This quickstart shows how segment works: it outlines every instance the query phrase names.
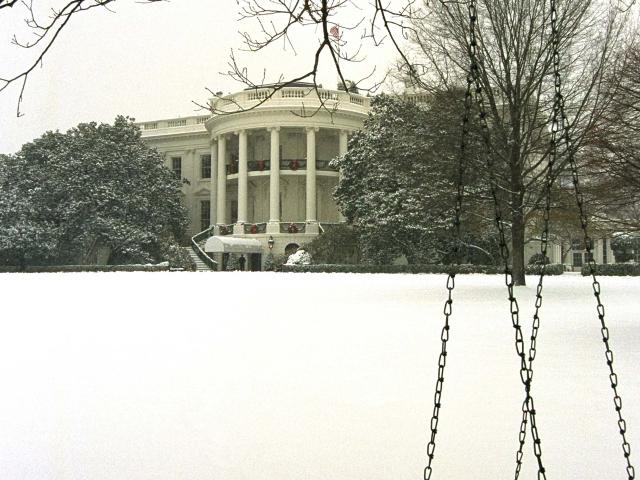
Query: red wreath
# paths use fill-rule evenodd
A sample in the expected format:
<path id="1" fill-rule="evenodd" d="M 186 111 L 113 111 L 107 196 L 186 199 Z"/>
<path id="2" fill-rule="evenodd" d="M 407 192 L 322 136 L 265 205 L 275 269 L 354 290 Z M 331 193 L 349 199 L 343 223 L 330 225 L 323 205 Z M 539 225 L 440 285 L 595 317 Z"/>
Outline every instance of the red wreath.
<path id="1" fill-rule="evenodd" d="M 290 223 L 288 227 L 288 232 L 291 233 L 297 233 L 298 231 L 298 227 L 294 223 Z"/>
<path id="2" fill-rule="evenodd" d="M 263 160 L 259 160 L 257 163 L 258 170 L 262 172 L 263 171 L 265 170 L 265 161 Z"/>
<path id="3" fill-rule="evenodd" d="M 294 171 L 298 169 L 299 167 L 299 161 L 297 160 L 291 160 L 290 163 L 290 169 Z"/>
<path id="4" fill-rule="evenodd" d="M 256 224 L 252 224 L 250 228 L 250 233 L 252 234 L 256 234 L 258 230 L 258 228 Z"/>

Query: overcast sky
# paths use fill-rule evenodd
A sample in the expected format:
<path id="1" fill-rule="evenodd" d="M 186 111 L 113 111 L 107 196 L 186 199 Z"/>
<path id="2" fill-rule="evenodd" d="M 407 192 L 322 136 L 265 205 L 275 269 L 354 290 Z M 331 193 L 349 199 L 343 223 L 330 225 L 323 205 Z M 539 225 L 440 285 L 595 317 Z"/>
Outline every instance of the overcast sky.
<path id="1" fill-rule="evenodd" d="M 40 67 L 30 76 L 21 109 L 25 116 L 16 119 L 16 110 L 19 84 L 0 94 L 0 153 L 11 153 L 19 149 L 22 144 L 39 136 L 47 130 L 64 130 L 79 123 L 93 120 L 111 122 L 117 114 L 129 115 L 140 121 L 198 114 L 191 100 L 205 102 L 209 96 L 204 87 L 227 93 L 241 89 L 241 85 L 219 74 L 226 71 L 230 50 L 243 47 L 239 31 L 255 29 L 255 24 L 248 21 L 240 22 L 236 0 L 174 0 L 164 3 L 146 5 L 130 0 L 119 0 L 113 5 L 114 14 L 101 8 L 73 17 Z M 290 78 L 310 69 L 312 64 L 311 52 L 317 44 L 318 32 L 308 28 L 293 38 L 297 52 L 278 43 L 266 52 L 241 55 L 241 61 L 259 80 L 265 67 L 270 81 L 276 80 L 281 73 Z M 9 44 L 14 32 L 25 41 L 30 33 L 23 28 L 24 9 L 3 9 L 0 20 L 0 77 L 12 76 L 33 57 L 30 52 Z M 390 44 L 375 50 L 365 45 L 366 59 L 362 63 L 345 66 L 347 77 L 355 79 L 367 75 L 376 64 L 380 78 L 394 57 Z M 337 74 L 326 62 L 322 67 L 320 83 L 335 89 Z M 359 45 L 362 28 L 344 34 L 351 49 Z M 339 20 L 351 24 L 354 19 L 345 17 Z M 351 15 L 362 14 L 352 9 Z"/>

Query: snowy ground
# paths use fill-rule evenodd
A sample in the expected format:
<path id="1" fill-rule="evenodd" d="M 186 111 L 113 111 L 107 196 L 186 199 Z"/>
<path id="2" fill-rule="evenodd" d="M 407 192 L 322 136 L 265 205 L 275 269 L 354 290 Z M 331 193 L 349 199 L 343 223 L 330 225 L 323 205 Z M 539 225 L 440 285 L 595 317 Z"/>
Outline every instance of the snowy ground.
<path id="1" fill-rule="evenodd" d="M 445 292 L 443 275 L 107 273 L 102 274 L 0 274 L 4 316 L 0 321 L 0 479 L 5 480 L 249 480 L 421 480 L 425 461 Z M 502 277 L 473 275 L 458 277 L 440 426 L 437 441 L 434 480 L 492 480 L 512 477 L 522 392 Z M 575 275 L 547 278 L 533 388 L 548 479 L 626 479 L 593 296 L 587 279 Z M 640 469 L 640 278 L 606 278 L 601 280 L 634 460 Z M 518 288 L 527 326 L 532 309 L 533 286 Z M 536 479 L 532 449 L 528 443 L 522 479 Z"/>

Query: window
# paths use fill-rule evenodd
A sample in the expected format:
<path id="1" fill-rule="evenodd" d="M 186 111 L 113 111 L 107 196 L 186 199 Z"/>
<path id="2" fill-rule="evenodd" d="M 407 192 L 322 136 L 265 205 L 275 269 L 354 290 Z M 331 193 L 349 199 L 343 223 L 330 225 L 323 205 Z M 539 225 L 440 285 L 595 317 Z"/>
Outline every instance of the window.
<path id="1" fill-rule="evenodd" d="M 182 167 L 182 158 L 180 157 L 171 157 L 171 165 L 172 170 L 178 179 L 182 177 L 181 171 Z"/>
<path id="2" fill-rule="evenodd" d="M 583 243 L 581 239 L 573 239 L 571 242 L 571 249 L 574 250 L 583 250 L 584 248 Z"/>
<path id="3" fill-rule="evenodd" d="M 573 266 L 576 267 L 582 267 L 583 263 L 583 254 L 581 253 L 573 253 Z"/>
<path id="4" fill-rule="evenodd" d="M 206 155 L 202 155 L 200 156 L 201 166 L 201 177 L 202 179 L 211 178 L 211 155 L 207 154 Z"/>
<path id="5" fill-rule="evenodd" d="M 607 252 L 607 239 L 605 238 L 603 239 L 602 248 L 602 264 L 606 264 L 608 263 Z"/>
<path id="6" fill-rule="evenodd" d="M 210 225 L 210 200 L 202 200 L 200 203 L 200 207 L 201 231 L 206 230 Z"/>

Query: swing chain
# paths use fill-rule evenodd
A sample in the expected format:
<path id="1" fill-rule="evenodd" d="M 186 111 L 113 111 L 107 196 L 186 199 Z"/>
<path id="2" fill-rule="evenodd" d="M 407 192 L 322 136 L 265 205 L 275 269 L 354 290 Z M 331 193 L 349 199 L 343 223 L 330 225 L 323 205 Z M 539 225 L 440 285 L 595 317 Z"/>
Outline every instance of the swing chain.
<path id="1" fill-rule="evenodd" d="M 602 339 L 605 346 L 605 356 L 607 365 L 609 369 L 609 379 L 614 395 L 614 407 L 618 417 L 617 423 L 622 440 L 623 455 L 626 461 L 626 472 L 629 480 L 635 480 L 635 470 L 630 459 L 630 445 L 626 437 L 627 429 L 626 422 L 622 415 L 622 400 L 618 392 L 618 379 L 613 367 L 613 353 L 610 347 L 610 341 L 609 330 L 605 321 L 605 309 L 601 299 L 601 287 L 596 275 L 596 263 L 594 258 L 592 241 L 588 233 L 588 219 L 584 203 L 584 198 L 580 186 L 578 168 L 574 156 L 565 109 L 564 97 L 561 93 L 561 78 L 559 73 L 560 59 L 558 51 L 559 39 L 557 29 L 557 15 L 556 0 L 551 0 L 551 16 L 554 52 L 553 60 L 554 68 L 556 99 L 560 107 L 562 136 L 565 143 L 568 160 L 570 168 L 585 246 L 589 274 L 592 279 L 592 287 L 596 302 L 597 315 L 600 321 Z"/>
<path id="2" fill-rule="evenodd" d="M 559 48 L 556 34 L 555 7 L 552 3 L 551 9 L 552 39 L 552 50 L 554 69 L 554 79 L 555 93 L 553 109 L 553 116 L 551 126 L 551 154 L 549 158 L 545 183 L 545 207 L 543 211 L 543 231 L 541 237 L 541 254 L 543 261 L 536 290 L 535 311 L 533 317 L 528 362 L 531 370 L 536 354 L 537 336 L 540 324 L 539 311 L 542 305 L 543 278 L 546 272 L 546 262 L 548 247 L 551 200 L 551 192 L 553 181 L 553 169 L 558 157 L 558 141 L 559 127 L 558 118 L 561 112 L 560 97 L 560 76 L 558 68 L 559 64 Z M 523 407 L 523 413 L 519 433 L 519 447 L 516 457 L 516 466 L 515 479 L 518 479 L 522 464 L 523 449 L 526 437 L 527 413 L 526 398 Z"/>
<path id="3" fill-rule="evenodd" d="M 439 415 L 442 404 L 442 394 L 447 353 L 447 345 L 450 327 L 449 320 L 452 314 L 453 292 L 455 285 L 455 272 L 451 272 L 448 276 L 446 286 L 449 295 L 445 302 L 443 311 L 445 318 L 445 322 L 441 332 L 441 350 L 438 360 L 438 370 L 434 398 L 434 406 L 430 423 L 431 436 L 427 448 L 428 463 L 424 471 L 424 480 L 430 480 L 433 470 L 432 466 L 435 450 L 435 442 L 439 420 Z M 470 114 L 472 103 L 472 92 L 473 76 L 467 75 L 467 88 L 465 92 L 464 109 L 462 121 L 462 131 L 460 145 L 460 155 L 458 159 L 456 200 L 454 212 L 454 254 L 457 264 L 461 264 L 461 218 L 462 206 L 464 194 L 464 180 L 467 140 L 470 127 Z"/>
<path id="4" fill-rule="evenodd" d="M 455 273 L 450 273 L 447 279 L 446 287 L 448 291 L 448 297 L 444 305 L 445 322 L 441 332 L 441 350 L 438 361 L 438 369 L 437 378 L 434 396 L 434 406 L 430 424 L 431 433 L 430 440 L 427 447 L 428 463 L 424 471 L 424 480 L 430 480 L 432 473 L 432 462 L 434 457 L 435 447 L 435 441 L 439 419 L 444 378 L 444 372 L 446 364 L 447 350 L 447 343 L 449 339 L 449 329 L 450 331 L 449 319 L 452 313 L 452 305 L 453 301 L 452 294 L 455 287 Z"/>
<path id="5" fill-rule="evenodd" d="M 526 430 L 526 418 L 530 419 L 534 450 L 538 465 L 538 480 L 546 480 L 546 471 L 542 462 L 541 442 L 536 422 L 536 412 L 531 391 L 533 372 L 525 354 L 524 340 L 519 320 L 519 306 L 514 293 L 514 283 L 512 271 L 509 265 L 509 249 L 507 245 L 503 219 L 498 199 L 494 165 L 491 153 L 491 145 L 488 125 L 478 64 L 478 44 L 476 36 L 477 9 L 475 0 L 471 0 L 468 7 L 470 23 L 470 41 L 471 73 L 475 86 L 476 101 L 478 105 L 481 130 L 485 146 L 485 155 L 487 167 L 490 177 L 491 194 L 494 204 L 495 220 L 498 231 L 500 256 L 504 263 L 505 283 L 507 287 L 512 324 L 515 331 L 515 344 L 517 353 L 520 359 L 520 376 L 525 389 L 526 397 L 522 407 L 524 424 Z M 522 423 L 519 437 L 520 443 L 520 448 L 516 456 L 517 465 L 516 470 L 516 479 L 520 470 L 522 459 L 522 448 L 526 433 L 522 433 Z M 529 350 L 529 355 L 535 357 L 535 337 Z M 537 304 L 541 305 L 541 286 L 537 291 Z M 539 323 L 534 323 L 534 329 L 536 336 Z"/>

